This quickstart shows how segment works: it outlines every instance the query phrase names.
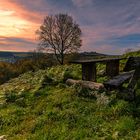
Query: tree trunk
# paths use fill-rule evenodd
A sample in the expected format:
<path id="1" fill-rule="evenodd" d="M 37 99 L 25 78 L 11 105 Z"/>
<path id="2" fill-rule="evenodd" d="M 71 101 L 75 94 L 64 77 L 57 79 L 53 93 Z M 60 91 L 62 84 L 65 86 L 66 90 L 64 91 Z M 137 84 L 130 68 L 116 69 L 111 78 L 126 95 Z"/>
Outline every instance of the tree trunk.
<path id="1" fill-rule="evenodd" d="M 61 65 L 65 64 L 64 63 L 64 55 L 62 51 L 61 58 Z"/>
<path id="2" fill-rule="evenodd" d="M 62 39 L 62 43 L 61 54 L 61 65 L 65 64 L 64 63 L 64 43 Z"/>

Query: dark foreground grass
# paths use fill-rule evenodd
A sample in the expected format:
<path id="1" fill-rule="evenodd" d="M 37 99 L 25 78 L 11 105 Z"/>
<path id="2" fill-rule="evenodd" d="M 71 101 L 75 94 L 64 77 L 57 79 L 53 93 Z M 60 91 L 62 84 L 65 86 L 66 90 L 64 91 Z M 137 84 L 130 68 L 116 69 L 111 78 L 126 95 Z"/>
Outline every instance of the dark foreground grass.
<path id="1" fill-rule="evenodd" d="M 140 127 L 139 129 L 140 121 L 139 116 L 140 106 L 136 107 L 134 103 L 130 103 L 126 101 L 116 99 L 115 94 L 113 94 L 110 96 L 105 95 L 105 93 L 99 93 L 95 91 L 89 91 L 77 88 L 78 87 L 68 87 L 64 84 L 59 84 L 56 86 L 47 86 L 43 89 L 35 92 L 36 93 L 23 93 L 20 95 L 16 95 L 15 100 L 9 100 L 8 103 L 4 104 L 0 106 L 0 135 L 7 135 L 7 140 L 20 140 L 25 139 L 30 140 L 59 140 L 82 140 L 105 139 L 109 140 L 116 139 L 140 139 Z M 82 92 L 90 93 L 90 97 L 88 96 L 82 96 Z"/>

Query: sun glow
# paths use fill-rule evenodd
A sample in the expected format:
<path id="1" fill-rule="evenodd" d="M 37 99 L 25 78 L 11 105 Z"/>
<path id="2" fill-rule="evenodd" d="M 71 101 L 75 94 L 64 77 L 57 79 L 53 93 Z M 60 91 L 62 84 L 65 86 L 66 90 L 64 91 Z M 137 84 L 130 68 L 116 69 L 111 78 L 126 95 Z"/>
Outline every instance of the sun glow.
<path id="1" fill-rule="evenodd" d="M 28 38 L 32 38 L 34 35 L 35 30 L 37 26 L 37 25 L 30 22 L 26 20 L 16 16 L 16 15 L 15 11 L 0 10 L 0 36 L 5 36 L 9 37 L 14 36 L 23 37 L 23 35 L 26 36 L 28 36 Z"/>

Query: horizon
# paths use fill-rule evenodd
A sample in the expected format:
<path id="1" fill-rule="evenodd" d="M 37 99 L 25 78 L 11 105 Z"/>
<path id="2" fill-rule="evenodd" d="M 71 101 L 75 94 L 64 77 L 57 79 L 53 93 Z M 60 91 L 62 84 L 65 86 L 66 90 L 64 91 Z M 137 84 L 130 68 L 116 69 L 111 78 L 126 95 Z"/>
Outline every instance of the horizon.
<path id="1" fill-rule="evenodd" d="M 140 0 L 108 0 L 110 1 L 103 0 L 97 1 L 99 0 L 59 0 L 61 1 L 53 0 L 37 0 L 33 2 L 25 0 L 26 1 L 18 0 L 4 0 L 0 2 L 0 51 L 19 52 L 27 52 L 34 51 L 37 47 L 38 42 L 36 37 L 35 32 L 40 26 L 43 22 L 44 17 L 48 15 L 52 15 L 60 13 L 66 13 L 69 15 L 79 24 L 82 31 L 82 38 L 83 44 L 80 51 L 103 53 L 104 54 L 112 54 L 116 55 L 123 54 L 127 49 L 131 49 L 134 51 L 140 49 L 140 14 L 139 16 L 140 8 Z"/>

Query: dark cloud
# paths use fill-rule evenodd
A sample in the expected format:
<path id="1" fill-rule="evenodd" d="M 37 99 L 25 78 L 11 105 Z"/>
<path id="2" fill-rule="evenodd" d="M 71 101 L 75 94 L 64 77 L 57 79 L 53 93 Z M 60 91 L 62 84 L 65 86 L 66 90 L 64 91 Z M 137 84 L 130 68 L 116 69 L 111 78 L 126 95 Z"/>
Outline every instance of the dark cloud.
<path id="1" fill-rule="evenodd" d="M 2 37 L 1 35 L 0 40 L 0 50 L 13 50 L 22 51 L 26 51 L 35 50 L 37 46 L 37 43 L 33 40 L 26 39 L 22 38 L 10 37 Z"/>

